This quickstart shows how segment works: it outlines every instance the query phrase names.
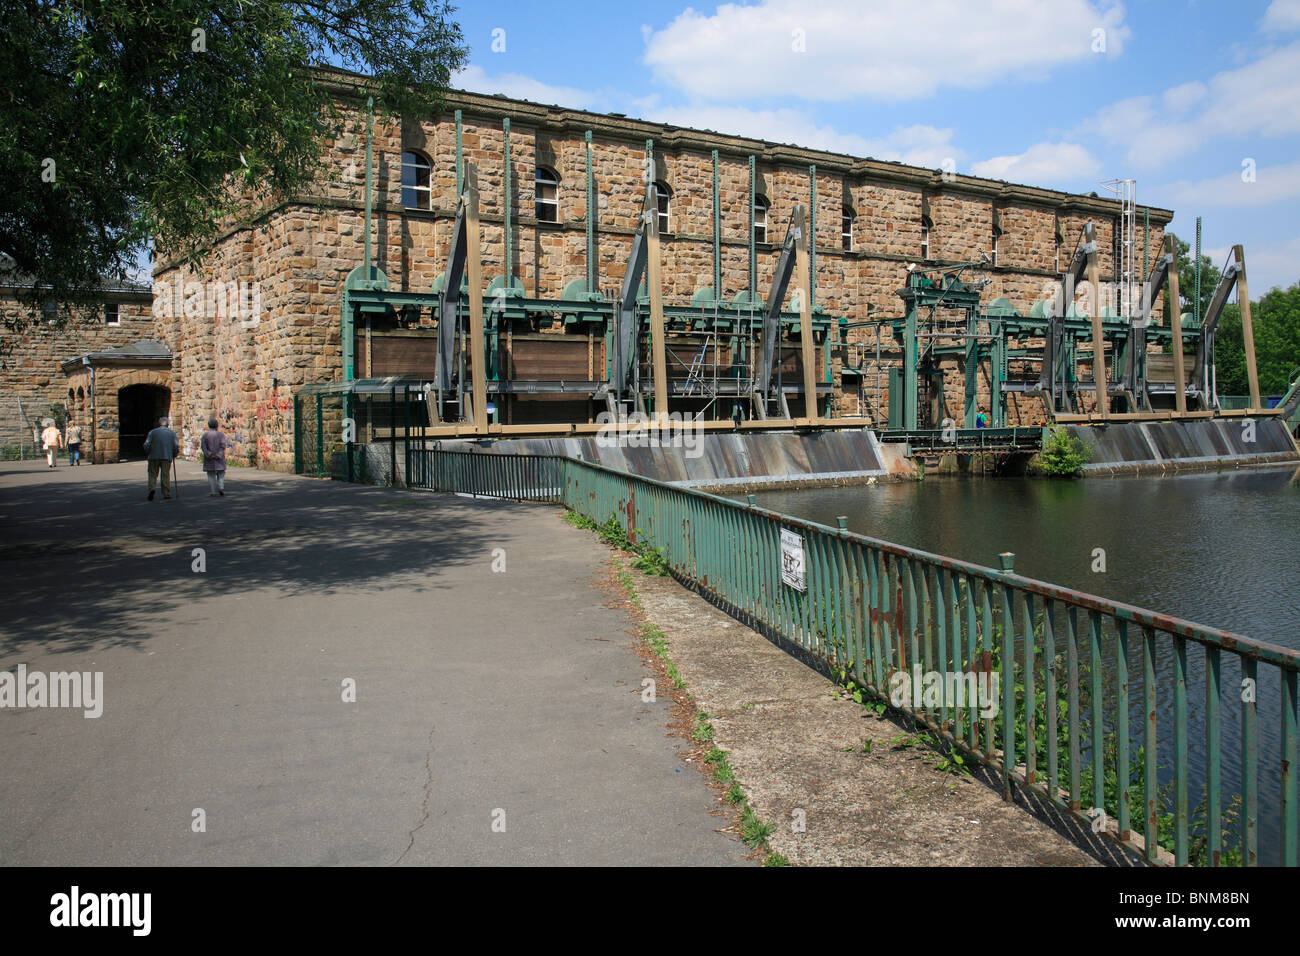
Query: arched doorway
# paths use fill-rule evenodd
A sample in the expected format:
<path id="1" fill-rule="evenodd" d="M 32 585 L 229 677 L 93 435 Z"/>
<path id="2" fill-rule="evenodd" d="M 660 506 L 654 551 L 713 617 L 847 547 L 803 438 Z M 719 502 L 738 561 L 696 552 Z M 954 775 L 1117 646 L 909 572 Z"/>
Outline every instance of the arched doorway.
<path id="1" fill-rule="evenodd" d="M 135 384 L 118 389 L 119 459 L 139 459 L 144 457 L 143 442 L 149 431 L 156 427 L 160 417 L 168 414 L 170 405 L 170 390 L 162 386 L 145 384 Z"/>

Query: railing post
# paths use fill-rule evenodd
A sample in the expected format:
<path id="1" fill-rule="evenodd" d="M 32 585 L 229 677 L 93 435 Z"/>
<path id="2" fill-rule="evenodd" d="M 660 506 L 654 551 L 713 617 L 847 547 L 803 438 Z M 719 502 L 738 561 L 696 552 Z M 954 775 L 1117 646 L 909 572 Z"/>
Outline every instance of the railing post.
<path id="1" fill-rule="evenodd" d="M 1003 800 L 1012 800 L 1011 782 L 1016 762 L 1015 707 L 1014 612 L 1014 591 L 1012 585 L 1004 582 L 1002 587 L 1001 642 L 1003 753 Z M 999 555 L 1002 572 L 1014 574 L 1014 553 L 1004 552 Z"/>

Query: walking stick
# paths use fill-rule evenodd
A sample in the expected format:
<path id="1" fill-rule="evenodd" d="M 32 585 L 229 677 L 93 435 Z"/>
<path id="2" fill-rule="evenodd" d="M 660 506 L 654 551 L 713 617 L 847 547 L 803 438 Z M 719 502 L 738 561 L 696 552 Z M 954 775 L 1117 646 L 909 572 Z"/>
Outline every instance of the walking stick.
<path id="1" fill-rule="evenodd" d="M 175 457 L 172 459 L 173 481 L 173 485 L 175 492 L 175 497 L 179 499 L 179 483 Z"/>

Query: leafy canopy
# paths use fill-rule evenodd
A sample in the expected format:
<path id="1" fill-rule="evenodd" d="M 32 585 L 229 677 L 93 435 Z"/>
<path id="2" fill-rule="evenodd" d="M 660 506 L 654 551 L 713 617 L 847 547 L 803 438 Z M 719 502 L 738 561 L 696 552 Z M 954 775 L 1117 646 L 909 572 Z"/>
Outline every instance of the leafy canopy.
<path id="1" fill-rule="evenodd" d="M 1290 375 L 1300 364 L 1300 282 L 1285 289 L 1274 289 L 1250 304 L 1261 395 L 1283 395 L 1289 386 Z M 1215 344 L 1218 391 L 1220 395 L 1247 395 L 1249 386 L 1246 367 L 1240 309 L 1236 303 L 1225 306 L 1220 322 Z"/>
<path id="2" fill-rule="evenodd" d="M 0 6 L 0 74 L 7 78 L 0 100 L 0 254 L 41 291 L 35 298 L 65 302 L 107 279 L 121 282 L 150 242 L 174 255 L 192 259 L 222 223 L 252 199 L 294 194 L 312 181 L 326 137 L 338 128 L 339 114 L 321 66 L 365 73 L 379 109 L 393 116 L 436 110 L 453 72 L 463 66 L 468 52 L 447 0 L 322 0 L 294 3 L 260 0 L 8 0 Z"/>

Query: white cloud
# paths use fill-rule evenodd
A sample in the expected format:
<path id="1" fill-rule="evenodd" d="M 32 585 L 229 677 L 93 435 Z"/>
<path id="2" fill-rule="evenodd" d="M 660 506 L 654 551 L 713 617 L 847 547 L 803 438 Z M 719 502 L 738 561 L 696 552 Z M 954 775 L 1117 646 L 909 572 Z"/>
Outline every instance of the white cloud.
<path id="1" fill-rule="evenodd" d="M 738 106 L 693 105 L 685 106 L 661 106 L 654 97 L 639 102 L 642 117 L 648 120 L 686 128 L 706 130 L 864 157 L 901 162 L 924 167 L 940 168 L 947 159 L 959 168 L 966 155 L 951 143 L 952 131 L 919 124 L 899 128 L 881 137 L 868 137 L 838 130 L 831 126 L 817 123 L 804 111 L 789 108 L 755 109 Z"/>
<path id="2" fill-rule="evenodd" d="M 1251 297 L 1254 301 L 1271 289 L 1280 287 L 1285 288 L 1295 284 L 1300 278 L 1300 237 L 1285 241 L 1248 243 L 1244 249 Z M 1225 256 L 1221 255 L 1211 261 L 1222 262 Z"/>
<path id="3" fill-rule="evenodd" d="M 1259 135 L 1273 137 L 1300 134 L 1300 41 L 1270 51 L 1241 68 L 1219 72 L 1205 84 L 1189 83 L 1168 89 L 1160 96 L 1147 95 L 1130 98 L 1103 108 L 1071 132 L 1075 138 L 1098 136 L 1109 143 L 1125 147 L 1124 161 L 1132 169 L 1156 169 L 1220 137 Z"/>
<path id="4" fill-rule="evenodd" d="M 885 100 L 927 97 L 944 88 L 982 88 L 1009 78 L 1044 79 L 1052 69 L 1085 60 L 1119 56 L 1130 35 L 1122 5 L 1084 0 L 879 0 L 867 4 L 857 0 L 764 0 L 756 5 L 723 4 L 710 16 L 688 7 L 664 28 L 650 33 L 643 59 L 660 80 L 693 96 L 737 100 L 789 95 L 832 102 L 863 97 Z M 1099 37 L 1104 43 L 1104 52 L 1096 52 Z"/>
<path id="5" fill-rule="evenodd" d="M 1081 145 L 1066 142 L 1050 143 L 1037 143 L 1021 154 L 994 157 L 974 164 L 972 168 L 974 175 L 1015 182 L 1047 186 L 1067 185 L 1082 179 L 1095 178 L 1101 167 L 1100 162 Z"/>
<path id="6" fill-rule="evenodd" d="M 1204 99 L 1208 92 L 1206 85 L 1198 81 L 1193 81 L 1166 90 L 1163 96 L 1164 105 L 1169 110 L 1175 112 L 1185 112 L 1197 103 Z"/>
<path id="7" fill-rule="evenodd" d="M 1276 31 L 1286 31 L 1300 29 L 1300 0 L 1273 0 L 1266 11 L 1262 25 L 1263 30 Z"/>
<path id="8" fill-rule="evenodd" d="M 575 109 L 599 109 L 603 102 L 601 94 L 575 88 L 551 85 L 521 74 L 509 73 L 490 75 L 480 66 L 470 65 L 451 76 L 451 87 L 486 94 L 502 94 L 511 97 L 549 105 L 553 104 Z"/>
<path id="9" fill-rule="evenodd" d="M 1230 207 L 1252 207 L 1263 206 L 1300 198 L 1300 161 L 1292 163 L 1257 167 L 1254 171 L 1254 182 L 1243 182 L 1241 169 L 1220 176 L 1197 181 L 1178 181 L 1154 190 L 1162 202 L 1175 208 Z"/>

